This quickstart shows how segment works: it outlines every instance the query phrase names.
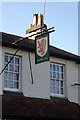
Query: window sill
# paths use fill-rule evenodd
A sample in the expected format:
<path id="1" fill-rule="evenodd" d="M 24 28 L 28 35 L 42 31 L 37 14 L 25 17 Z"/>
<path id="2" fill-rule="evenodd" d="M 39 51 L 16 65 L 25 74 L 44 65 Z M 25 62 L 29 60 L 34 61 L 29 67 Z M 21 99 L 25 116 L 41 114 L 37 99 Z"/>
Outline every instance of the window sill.
<path id="1" fill-rule="evenodd" d="M 55 99 L 64 100 L 68 100 L 68 98 L 64 97 L 60 97 L 54 96 L 50 96 L 50 99 Z"/>
<path id="2" fill-rule="evenodd" d="M 3 93 L 6 94 L 14 94 L 23 95 L 23 92 L 17 91 L 15 91 L 3 90 Z"/>
<path id="3" fill-rule="evenodd" d="M 55 97 L 59 97 L 63 98 L 64 96 L 64 94 L 56 94 L 50 93 L 50 96 Z"/>

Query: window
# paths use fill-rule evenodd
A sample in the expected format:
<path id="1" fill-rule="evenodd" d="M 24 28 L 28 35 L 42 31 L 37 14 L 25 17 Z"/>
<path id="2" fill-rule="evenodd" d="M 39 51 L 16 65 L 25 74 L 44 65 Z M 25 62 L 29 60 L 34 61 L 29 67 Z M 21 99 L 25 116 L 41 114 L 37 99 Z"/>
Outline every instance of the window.
<path id="1" fill-rule="evenodd" d="M 4 72 L 4 89 L 18 90 L 20 89 L 20 57 L 15 56 L 11 61 L 6 68 Z M 4 58 L 4 66 L 8 63 L 12 56 L 13 55 L 8 55 L 6 54 Z"/>
<path id="2" fill-rule="evenodd" d="M 59 64 L 51 63 L 50 64 L 50 92 L 52 96 L 63 96 L 64 92 L 64 66 Z"/>

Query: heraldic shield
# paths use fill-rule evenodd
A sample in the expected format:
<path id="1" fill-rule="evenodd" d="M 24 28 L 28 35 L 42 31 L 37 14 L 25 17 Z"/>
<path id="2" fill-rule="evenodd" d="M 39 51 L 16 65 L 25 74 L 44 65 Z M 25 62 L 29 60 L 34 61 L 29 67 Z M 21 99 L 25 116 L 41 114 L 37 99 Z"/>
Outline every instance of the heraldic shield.
<path id="1" fill-rule="evenodd" d="M 36 47 L 37 51 L 37 55 L 41 57 L 42 57 L 47 53 L 48 47 L 48 41 L 47 37 L 43 37 L 45 38 L 39 38 L 41 39 L 37 40 L 37 47 L 36 45 L 37 49 Z"/>
<path id="2" fill-rule="evenodd" d="M 49 61 L 49 34 L 45 34 L 47 33 L 36 36 L 35 41 L 35 64 L 47 61 Z"/>

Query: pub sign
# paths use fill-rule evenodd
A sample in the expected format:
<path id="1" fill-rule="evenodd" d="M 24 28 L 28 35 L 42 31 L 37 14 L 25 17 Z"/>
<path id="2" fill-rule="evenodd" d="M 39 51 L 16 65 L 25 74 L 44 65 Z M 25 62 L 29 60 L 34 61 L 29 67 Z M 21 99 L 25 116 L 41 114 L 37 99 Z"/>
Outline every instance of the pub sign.
<path id="1" fill-rule="evenodd" d="M 50 56 L 49 53 L 49 33 L 44 33 L 46 34 L 42 34 L 35 37 L 35 64 L 41 63 L 47 61 L 49 61 L 50 58 L 48 57 Z"/>

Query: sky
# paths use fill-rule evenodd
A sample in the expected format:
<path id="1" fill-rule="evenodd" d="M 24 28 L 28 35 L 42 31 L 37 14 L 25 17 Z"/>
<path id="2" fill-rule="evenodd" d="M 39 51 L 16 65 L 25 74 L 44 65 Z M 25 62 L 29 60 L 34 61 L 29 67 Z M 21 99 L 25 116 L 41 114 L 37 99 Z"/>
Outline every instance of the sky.
<path id="1" fill-rule="evenodd" d="M 69 52 L 76 54 L 78 54 L 78 2 L 46 2 L 45 12 L 44 23 L 47 24 L 47 28 L 54 27 L 55 27 L 55 32 L 51 33 L 50 32 L 50 36 L 49 41 L 50 39 L 50 45 L 51 45 Z M 0 29 L 0 31 L 16 35 L 24 37 L 26 37 L 26 31 L 29 27 L 29 25 L 33 23 L 33 14 L 39 14 L 39 13 L 43 14 L 44 12 L 44 2 L 2 2 L 2 29 Z"/>

